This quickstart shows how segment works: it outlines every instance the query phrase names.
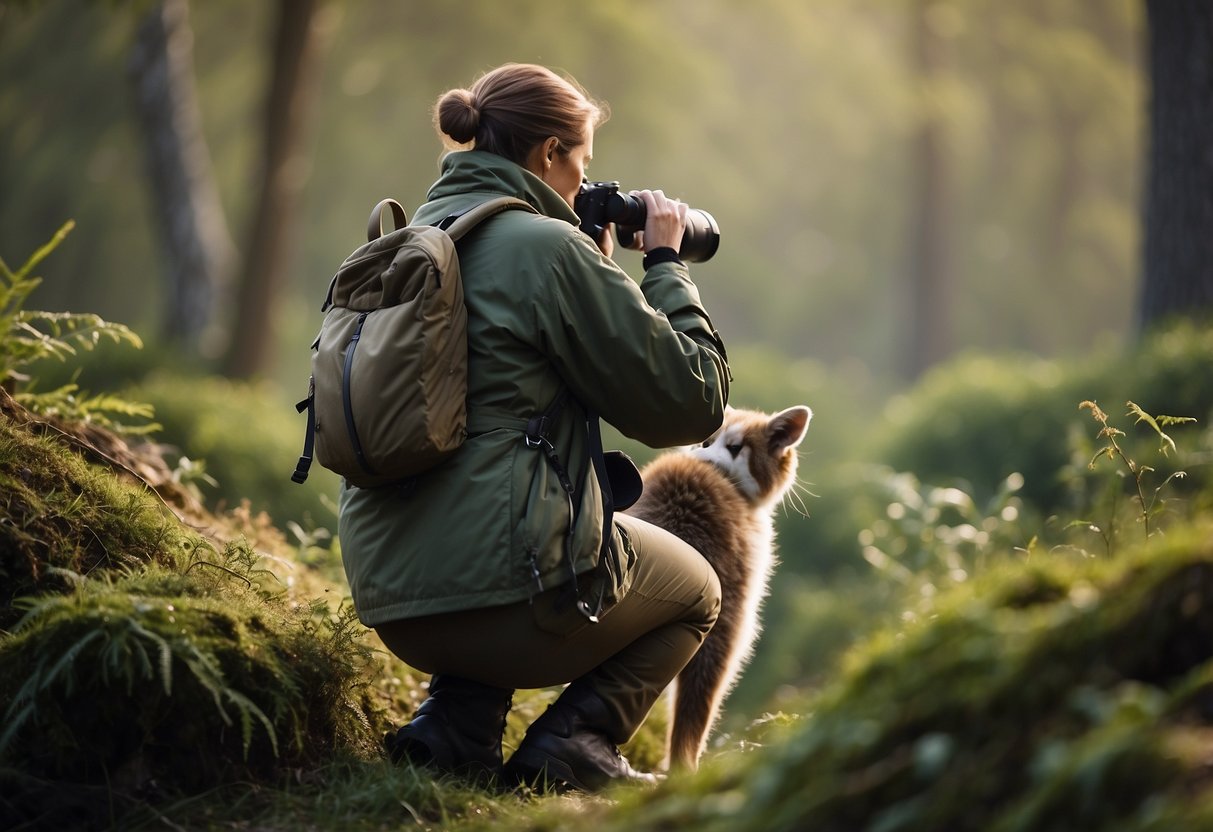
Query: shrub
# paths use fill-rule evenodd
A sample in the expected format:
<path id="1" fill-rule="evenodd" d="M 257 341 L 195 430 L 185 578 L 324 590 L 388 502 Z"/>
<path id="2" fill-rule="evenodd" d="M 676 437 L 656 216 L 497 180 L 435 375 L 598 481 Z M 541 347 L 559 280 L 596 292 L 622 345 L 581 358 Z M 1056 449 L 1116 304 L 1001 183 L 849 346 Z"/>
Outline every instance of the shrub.
<path id="1" fill-rule="evenodd" d="M 1017 472 L 1025 478 L 1021 496 L 1044 516 L 1081 510 L 1084 496 L 1075 494 L 1073 476 L 1090 461 L 1080 453 L 1092 448 L 1089 419 L 1076 408 L 1084 400 L 1098 401 L 1106 409 L 1132 399 L 1148 412 L 1191 416 L 1206 426 L 1213 411 L 1213 331 L 1188 324 L 1154 335 L 1131 349 L 1114 351 L 1086 361 L 1055 362 L 1029 358 L 969 356 L 932 370 L 915 389 L 891 403 L 877 432 L 873 457 L 899 471 L 910 471 L 924 481 L 944 485 L 956 484 L 982 502 L 991 499 L 1007 476 Z M 1213 487 L 1213 478 L 1203 469 L 1190 471 L 1189 490 Z"/>
<path id="2" fill-rule="evenodd" d="M 385 702 L 368 683 L 371 655 L 350 608 L 300 601 L 238 535 L 226 544 L 182 523 L 168 504 L 121 468 L 87 463 L 67 434 L 35 435 L 7 395 L 0 389 L 0 708 L 0 825 L 87 827 L 122 816 L 132 805 L 235 781 L 276 781 L 290 767 L 316 767 L 336 753 L 373 755 L 378 734 L 372 726 Z M 207 533 L 229 530 L 223 518 L 204 517 Z M 273 561 L 282 572 L 291 564 Z"/>
<path id="3" fill-rule="evenodd" d="M 268 383 L 235 382 L 217 377 L 182 377 L 156 373 L 128 393 L 132 397 L 152 404 L 163 429 L 157 438 L 192 460 L 204 460 L 206 474 L 216 481 L 216 488 L 202 490 L 212 506 L 221 503 L 234 506 L 247 499 L 253 511 L 266 511 L 281 529 L 291 520 L 309 531 L 317 527 L 335 529 L 335 500 L 338 484 L 337 477 L 316 464 L 304 486 L 290 480 L 302 447 L 304 425 L 289 402 Z"/>

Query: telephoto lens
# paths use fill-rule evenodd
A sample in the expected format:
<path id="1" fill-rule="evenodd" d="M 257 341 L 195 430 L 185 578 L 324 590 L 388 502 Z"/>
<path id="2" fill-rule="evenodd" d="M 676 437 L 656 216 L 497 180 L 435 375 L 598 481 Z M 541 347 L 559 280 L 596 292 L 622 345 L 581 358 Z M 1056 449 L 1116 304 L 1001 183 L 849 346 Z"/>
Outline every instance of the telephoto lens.
<path id="1" fill-rule="evenodd" d="M 573 207 L 581 220 L 581 228 L 597 240 L 608 223 L 615 223 L 620 244 L 629 248 L 637 231 L 643 230 L 647 215 L 646 206 L 642 199 L 620 192 L 618 182 L 587 182 L 582 185 Z M 688 208 L 685 229 L 678 251 L 680 259 L 686 262 L 705 262 L 715 254 L 719 246 L 720 235 L 718 224 L 711 214 L 700 209 Z"/>

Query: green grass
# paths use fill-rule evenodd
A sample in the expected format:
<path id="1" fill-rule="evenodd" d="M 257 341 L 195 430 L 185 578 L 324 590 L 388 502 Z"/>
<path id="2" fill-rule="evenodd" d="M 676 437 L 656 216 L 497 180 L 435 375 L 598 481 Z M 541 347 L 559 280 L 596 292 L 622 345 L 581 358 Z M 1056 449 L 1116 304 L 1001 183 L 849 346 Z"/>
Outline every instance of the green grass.
<path id="1" fill-rule="evenodd" d="M 730 713 L 699 774 L 675 776 L 656 789 L 622 789 L 599 798 L 487 792 L 386 762 L 379 748 L 382 732 L 406 719 L 425 695 L 424 678 L 382 651 L 344 605 L 337 550 L 303 541 L 294 549 L 281 531 L 243 510 L 179 519 L 177 511 L 142 483 L 52 432 L 31 431 L 6 404 L 0 427 L 0 826 L 161 828 L 555 830 L 873 830 L 1195 830 L 1213 828 L 1208 749 L 1213 733 L 1213 526 L 1191 492 L 1165 496 L 1178 509 L 1151 539 L 1122 520 L 1116 547 L 986 547 L 959 581 L 922 569 L 907 584 L 909 599 L 873 572 L 845 581 L 777 580 L 782 619 L 770 620 L 759 651 L 782 659 L 754 669 L 767 689 L 788 681 L 806 689 L 778 700 L 784 712 L 750 722 Z M 661 759 L 666 707 L 661 703 L 625 754 L 642 769 Z M 506 728 L 506 754 L 557 691 L 520 691 Z M 988 435 L 1019 406 L 1045 421 L 1045 407 L 1030 390 L 1018 405 L 1001 398 L 972 433 Z M 1184 335 L 1151 359 L 1160 371 L 1205 348 L 1203 339 Z M 1053 438 L 1078 409 L 1075 397 L 1049 429 Z"/>
<path id="2" fill-rule="evenodd" d="M 283 536 L 239 510 L 231 514 L 191 516 L 188 523 L 144 483 L 109 465 L 57 431 L 40 432 L 6 399 L 0 421 L 0 600 L 0 826 L 5 828 L 162 826 L 166 819 L 189 828 L 254 823 L 263 828 L 382 828 L 415 822 L 438 827 L 480 814 L 524 810 L 528 796 L 495 796 L 386 762 L 380 746 L 384 732 L 408 718 L 424 696 L 424 678 L 386 653 L 352 615 L 345 586 L 334 582 L 334 555 L 293 551 Z M 515 748 L 526 726 L 556 697 L 555 689 L 518 693 L 504 744 Z M 660 760 L 664 721 L 658 714 L 627 750 L 637 763 L 651 768 Z"/>
<path id="3" fill-rule="evenodd" d="M 850 656 L 846 671 L 819 695 L 802 703 L 807 716 L 783 730 L 774 743 L 756 753 L 718 755 L 697 777 L 673 779 L 655 792 L 629 794 L 615 806 L 542 807 L 514 825 L 497 820 L 482 827 L 498 829 L 699 830 L 743 831 L 811 830 L 1199 830 L 1213 821 L 1207 758 L 1213 689 L 1213 554 L 1207 525 L 1140 548 L 1117 560 L 1042 559 L 1028 568 L 1011 563 L 941 598 L 931 619 L 886 631 Z"/>

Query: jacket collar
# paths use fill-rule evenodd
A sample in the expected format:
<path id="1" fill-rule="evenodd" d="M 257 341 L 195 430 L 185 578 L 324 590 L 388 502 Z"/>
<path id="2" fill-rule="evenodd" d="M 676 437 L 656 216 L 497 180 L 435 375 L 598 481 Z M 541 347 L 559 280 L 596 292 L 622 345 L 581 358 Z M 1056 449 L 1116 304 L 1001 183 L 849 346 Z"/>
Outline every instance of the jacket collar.
<path id="1" fill-rule="evenodd" d="M 428 204 L 417 211 L 423 222 L 433 222 L 442 217 L 427 218 L 430 213 L 436 214 L 461 205 L 465 200 L 455 198 L 472 194 L 487 194 L 515 196 L 532 204 L 540 213 L 578 225 L 580 221 L 576 214 L 563 198 L 539 178 L 524 168 L 496 154 L 482 151 L 453 151 L 443 158 L 441 175 L 428 191 L 428 198 L 433 205 Z"/>

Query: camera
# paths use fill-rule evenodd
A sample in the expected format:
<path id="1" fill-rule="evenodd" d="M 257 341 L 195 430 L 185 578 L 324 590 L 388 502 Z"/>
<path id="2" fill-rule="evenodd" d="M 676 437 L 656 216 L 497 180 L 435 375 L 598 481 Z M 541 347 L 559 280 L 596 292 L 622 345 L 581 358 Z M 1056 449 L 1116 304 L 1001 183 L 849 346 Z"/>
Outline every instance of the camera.
<path id="1" fill-rule="evenodd" d="M 619 243 L 626 247 L 631 245 L 635 232 L 643 230 L 647 216 L 646 206 L 642 199 L 620 192 L 618 181 L 605 182 L 583 182 L 574 203 L 574 209 L 581 221 L 580 228 L 597 242 L 609 223 L 616 223 Z M 689 208 L 683 237 L 678 252 L 680 259 L 687 262 L 705 262 L 716 253 L 719 243 L 719 228 L 714 218 L 705 211 Z"/>

